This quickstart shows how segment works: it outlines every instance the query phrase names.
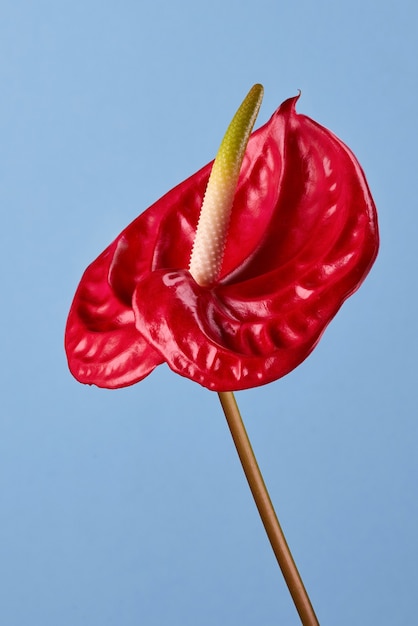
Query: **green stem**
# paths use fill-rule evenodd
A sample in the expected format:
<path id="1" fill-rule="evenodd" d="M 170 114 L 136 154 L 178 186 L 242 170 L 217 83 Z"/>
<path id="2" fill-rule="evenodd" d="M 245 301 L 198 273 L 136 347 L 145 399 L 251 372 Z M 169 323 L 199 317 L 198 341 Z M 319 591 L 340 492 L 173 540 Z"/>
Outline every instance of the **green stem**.
<path id="1" fill-rule="evenodd" d="M 218 395 L 235 445 L 244 471 L 269 540 L 290 593 L 301 620 L 303 626 L 320 626 L 317 618 L 283 533 L 259 468 L 233 393 L 229 392 L 219 392 Z"/>

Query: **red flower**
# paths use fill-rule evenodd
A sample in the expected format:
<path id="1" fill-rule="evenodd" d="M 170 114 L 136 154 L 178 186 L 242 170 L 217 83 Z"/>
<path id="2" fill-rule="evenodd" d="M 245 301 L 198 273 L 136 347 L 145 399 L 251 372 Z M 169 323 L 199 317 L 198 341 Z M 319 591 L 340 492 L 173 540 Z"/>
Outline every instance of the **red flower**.
<path id="1" fill-rule="evenodd" d="M 307 357 L 346 298 L 358 288 L 374 262 L 378 248 L 378 231 L 375 207 L 361 168 L 351 151 L 329 131 L 295 111 L 296 97 L 284 102 L 267 123 L 250 137 L 239 179 L 220 278 L 214 286 L 200 287 L 187 270 L 202 201 L 212 164 L 208 165 L 169 192 L 131 223 L 87 269 L 82 278 L 71 307 L 66 330 L 66 348 L 70 369 L 79 381 L 113 389 L 132 384 L 147 376 L 157 365 L 166 362 L 175 371 L 215 391 L 239 390 L 267 383 L 287 374 Z"/>

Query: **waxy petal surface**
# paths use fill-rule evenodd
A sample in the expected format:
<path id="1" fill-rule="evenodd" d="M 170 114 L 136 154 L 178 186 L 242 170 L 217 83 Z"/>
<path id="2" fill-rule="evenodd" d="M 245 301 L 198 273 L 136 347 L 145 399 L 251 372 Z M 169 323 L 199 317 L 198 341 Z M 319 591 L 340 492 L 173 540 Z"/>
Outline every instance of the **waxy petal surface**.
<path id="1" fill-rule="evenodd" d="M 376 257 L 379 243 L 376 210 L 363 173 L 351 151 L 329 131 L 295 110 L 297 97 L 283 103 L 267 123 L 251 135 L 239 178 L 220 278 L 212 288 L 199 287 L 187 270 L 202 201 L 212 164 L 206 166 L 172 190 L 131 223 L 85 272 L 75 296 L 67 322 L 66 347 L 70 370 L 79 381 L 105 387 L 119 387 L 136 383 L 164 361 L 175 371 L 211 389 L 219 391 L 244 389 L 270 382 L 288 373 L 307 357 L 346 298 L 360 286 Z"/>

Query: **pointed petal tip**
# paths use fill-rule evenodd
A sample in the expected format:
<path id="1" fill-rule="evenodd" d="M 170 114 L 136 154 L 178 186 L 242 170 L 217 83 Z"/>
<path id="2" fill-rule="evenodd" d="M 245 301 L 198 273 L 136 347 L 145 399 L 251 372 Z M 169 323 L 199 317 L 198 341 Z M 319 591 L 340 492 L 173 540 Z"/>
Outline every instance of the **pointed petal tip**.
<path id="1" fill-rule="evenodd" d="M 276 112 L 284 113 L 285 112 L 290 113 L 288 112 L 296 113 L 296 105 L 298 101 L 302 94 L 301 90 L 299 88 L 297 95 L 294 96 L 285 100 L 279 107 Z"/>

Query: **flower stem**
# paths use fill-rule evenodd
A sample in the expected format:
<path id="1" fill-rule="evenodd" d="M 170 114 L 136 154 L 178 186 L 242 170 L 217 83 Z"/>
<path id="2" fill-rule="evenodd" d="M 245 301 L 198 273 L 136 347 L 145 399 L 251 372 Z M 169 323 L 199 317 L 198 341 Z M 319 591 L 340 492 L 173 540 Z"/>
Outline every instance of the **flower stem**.
<path id="1" fill-rule="evenodd" d="M 244 425 L 233 392 L 219 392 L 218 395 L 236 448 L 244 471 L 269 540 L 290 593 L 301 620 L 303 626 L 320 626 L 317 618 L 289 548 L 272 504 Z"/>

